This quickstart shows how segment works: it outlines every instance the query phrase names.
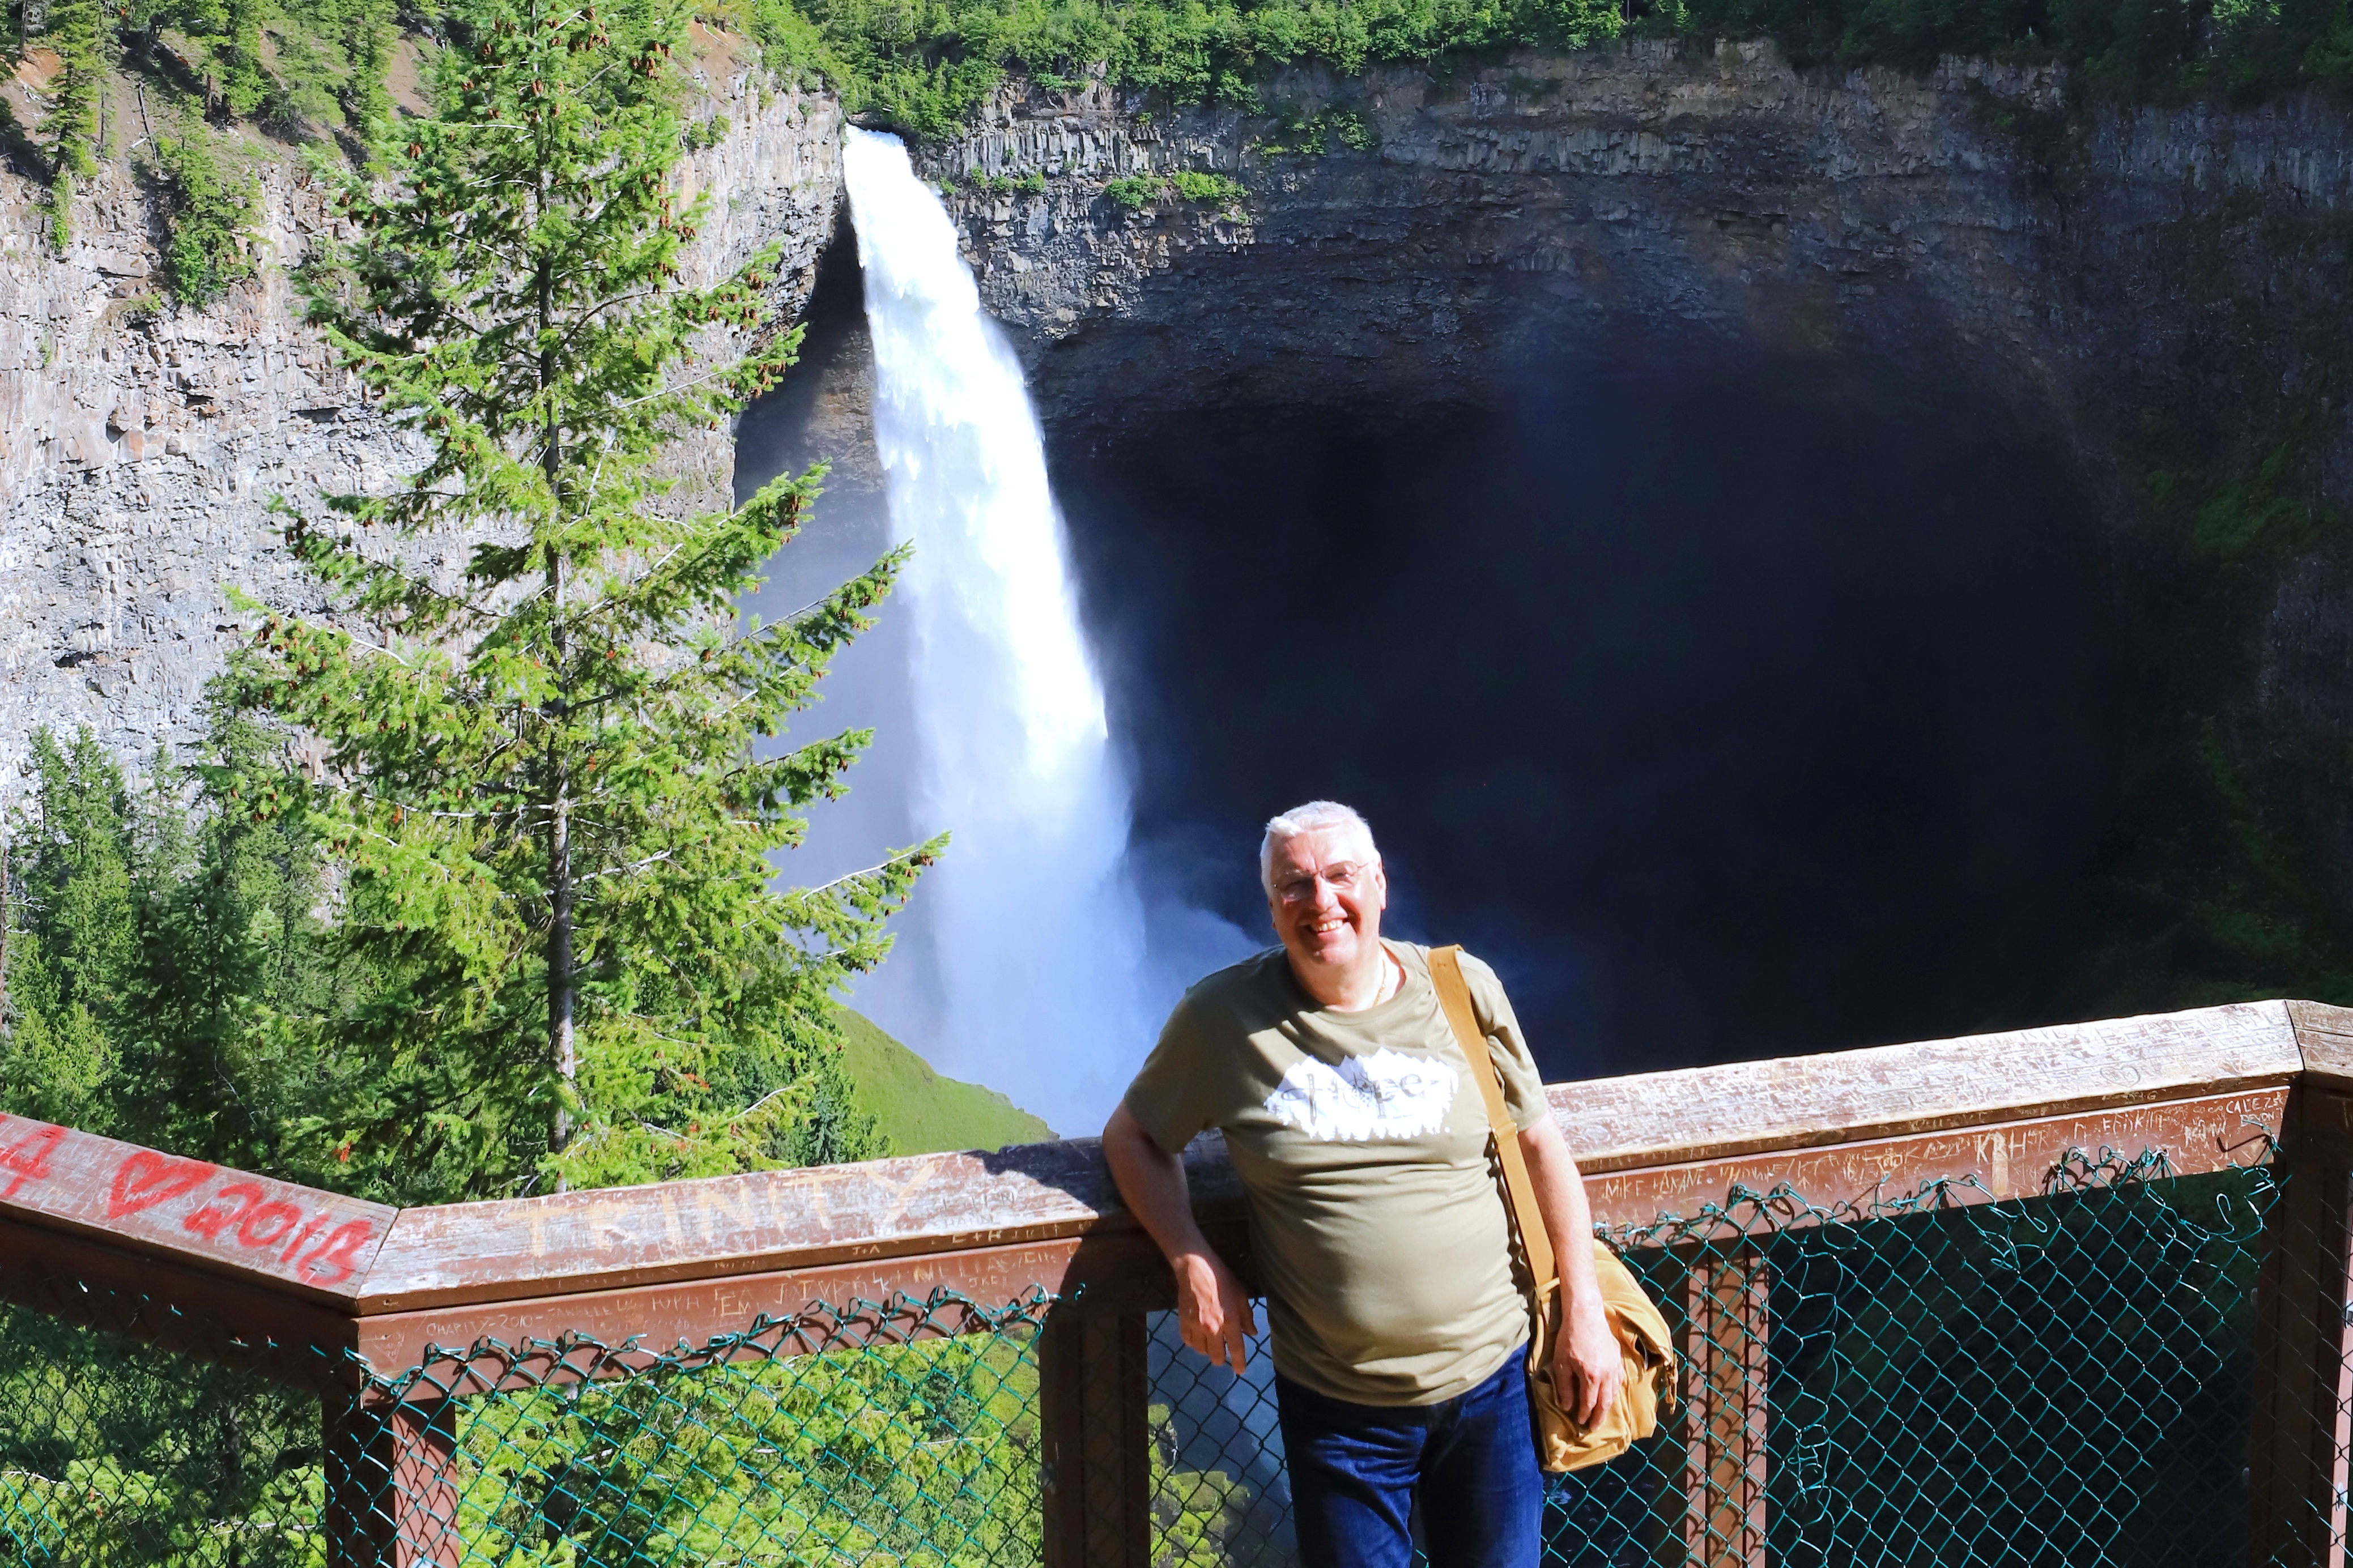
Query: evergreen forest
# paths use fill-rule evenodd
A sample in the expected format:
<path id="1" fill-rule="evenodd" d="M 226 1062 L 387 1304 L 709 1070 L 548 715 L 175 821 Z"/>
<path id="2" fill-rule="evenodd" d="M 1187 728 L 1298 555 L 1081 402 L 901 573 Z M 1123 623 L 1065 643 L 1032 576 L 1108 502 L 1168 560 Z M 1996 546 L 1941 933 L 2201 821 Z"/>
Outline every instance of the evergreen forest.
<path id="1" fill-rule="evenodd" d="M 682 491 L 657 459 L 681 432 L 711 429 L 785 374 L 798 333 L 773 330 L 768 253 L 705 288 L 682 283 L 678 258 L 702 214 L 670 176 L 686 149 L 680 13 L 512 10 L 491 0 L 435 58 L 430 120 L 367 119 L 369 155 L 333 171 L 352 238 L 313 250 L 298 279 L 308 316 L 384 414 L 421 438 L 425 465 L 385 493 L 278 496 L 286 542 L 311 578 L 299 612 L 229 591 L 248 637 L 209 690 L 210 734 L 193 755 L 160 757 L 138 786 L 89 734 L 37 737 L 34 789 L 11 817 L 0 1107 L 393 1204 L 445 1201 L 854 1160 L 887 1150 L 875 1116 L 851 1101 L 834 991 L 888 951 L 883 923 L 942 844 L 921 845 L 814 890 L 772 885 L 810 802 L 839 793 L 868 733 L 799 733 L 818 679 L 889 591 L 899 553 L 774 626 L 735 611 L 815 500 L 821 470 L 777 479 L 738 506 Z"/>

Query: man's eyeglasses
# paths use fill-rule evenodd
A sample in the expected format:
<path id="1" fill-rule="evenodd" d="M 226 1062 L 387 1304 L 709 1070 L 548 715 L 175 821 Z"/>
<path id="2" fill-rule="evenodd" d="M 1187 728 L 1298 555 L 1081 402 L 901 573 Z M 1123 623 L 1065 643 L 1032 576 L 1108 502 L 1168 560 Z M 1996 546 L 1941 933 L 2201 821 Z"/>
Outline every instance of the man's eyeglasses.
<path id="1" fill-rule="evenodd" d="M 1372 868 L 1369 863 L 1340 862 L 1322 868 L 1320 872 L 1295 874 L 1277 880 L 1274 890 L 1277 900 L 1288 905 L 1314 900 L 1319 881 L 1332 888 L 1335 894 L 1347 895 L 1366 883 Z"/>

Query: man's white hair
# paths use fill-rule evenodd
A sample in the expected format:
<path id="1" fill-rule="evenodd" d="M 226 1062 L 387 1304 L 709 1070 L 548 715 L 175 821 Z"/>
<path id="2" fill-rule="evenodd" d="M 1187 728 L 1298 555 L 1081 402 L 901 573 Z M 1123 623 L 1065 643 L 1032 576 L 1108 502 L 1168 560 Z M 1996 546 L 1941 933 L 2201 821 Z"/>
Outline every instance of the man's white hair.
<path id="1" fill-rule="evenodd" d="M 1368 823 L 1356 810 L 1342 803 L 1319 799 L 1289 809 L 1270 819 L 1265 826 L 1260 858 L 1262 887 L 1270 898 L 1273 897 L 1272 861 L 1278 845 L 1292 837 L 1313 831 L 1345 826 L 1353 827 L 1360 833 L 1374 862 L 1379 861 L 1379 853 Z"/>

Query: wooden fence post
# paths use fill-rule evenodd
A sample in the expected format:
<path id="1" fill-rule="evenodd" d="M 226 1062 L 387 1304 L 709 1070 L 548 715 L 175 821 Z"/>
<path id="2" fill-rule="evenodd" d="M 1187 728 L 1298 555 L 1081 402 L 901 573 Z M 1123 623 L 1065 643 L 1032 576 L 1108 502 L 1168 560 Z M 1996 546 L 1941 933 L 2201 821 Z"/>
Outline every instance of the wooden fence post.
<path id="1" fill-rule="evenodd" d="M 452 1474 L 457 1401 L 446 1399 L 422 1404 L 363 1401 L 329 1391 L 323 1395 L 326 1487 L 324 1517 L 330 1568 L 457 1568 L 464 1554 L 458 1527 L 458 1492 Z"/>
<path id="2" fill-rule="evenodd" d="M 1145 1321 L 1142 1313 L 1081 1315 L 1066 1308 L 1050 1313 L 1039 1343 L 1042 1414 L 1044 1561 L 1048 1568 L 1148 1568 L 1151 1561 L 1150 1461 Z"/>
<path id="3" fill-rule="evenodd" d="M 1684 1338 L 1688 1434 L 1684 1535 L 1689 1568 L 1763 1568 L 1766 1556 L 1767 1507 L 1767 1339 L 1769 1322 L 1769 1271 L 1759 1254 L 1745 1247 L 1727 1258 L 1703 1256 L 1687 1276 Z"/>
<path id="4" fill-rule="evenodd" d="M 2266 1228 L 2257 1290 L 2253 1378 L 2250 1415 L 2250 1562 L 2277 1568 L 2339 1568 L 2348 1544 L 2348 1446 L 2353 1440 L 2353 1097 L 2307 1086 L 2296 1091 L 2283 1143 L 2284 1184 Z"/>

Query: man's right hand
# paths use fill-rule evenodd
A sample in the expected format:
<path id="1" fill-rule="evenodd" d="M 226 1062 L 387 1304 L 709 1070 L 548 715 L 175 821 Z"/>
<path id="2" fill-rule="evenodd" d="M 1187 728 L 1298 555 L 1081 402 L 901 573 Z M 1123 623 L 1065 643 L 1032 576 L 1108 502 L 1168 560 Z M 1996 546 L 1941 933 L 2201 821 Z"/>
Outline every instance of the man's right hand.
<path id="1" fill-rule="evenodd" d="M 1257 1330 L 1249 1292 L 1232 1270 L 1212 1251 L 1181 1253 L 1170 1259 L 1175 1276 L 1182 1339 L 1187 1346 L 1216 1362 L 1222 1362 L 1239 1375 L 1247 1370 L 1247 1337 Z"/>

